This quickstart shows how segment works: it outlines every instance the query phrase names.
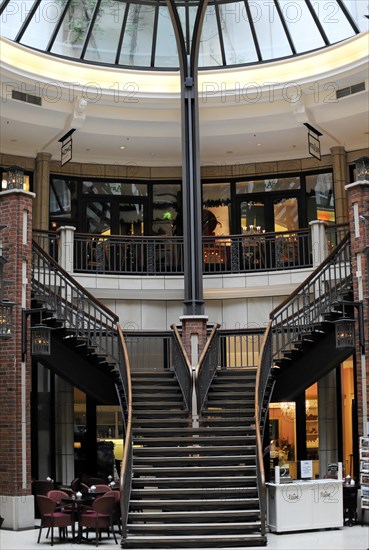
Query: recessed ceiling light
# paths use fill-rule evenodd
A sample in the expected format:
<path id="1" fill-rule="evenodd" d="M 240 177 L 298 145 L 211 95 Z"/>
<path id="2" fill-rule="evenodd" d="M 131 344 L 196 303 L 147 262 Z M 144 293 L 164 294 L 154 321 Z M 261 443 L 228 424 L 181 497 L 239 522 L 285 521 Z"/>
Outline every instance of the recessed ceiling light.
<path id="1" fill-rule="evenodd" d="M 262 145 L 261 143 L 257 143 L 257 145 L 258 147 Z"/>
<path id="2" fill-rule="evenodd" d="M 11 139 L 10 141 L 12 142 L 16 142 L 19 140 L 15 139 Z"/>
<path id="3" fill-rule="evenodd" d="M 125 149 L 125 146 L 120 146 L 120 149 L 123 150 Z"/>
<path id="4" fill-rule="evenodd" d="M 233 154 L 233 151 L 229 151 L 231 150 L 225 152 L 228 154 Z"/>

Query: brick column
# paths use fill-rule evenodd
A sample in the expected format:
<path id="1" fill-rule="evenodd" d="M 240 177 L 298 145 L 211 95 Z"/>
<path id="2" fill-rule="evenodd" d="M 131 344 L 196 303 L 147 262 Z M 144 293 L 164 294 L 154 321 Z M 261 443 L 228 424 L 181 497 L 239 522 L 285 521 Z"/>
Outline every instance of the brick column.
<path id="1" fill-rule="evenodd" d="M 189 359 L 192 367 L 196 367 L 206 342 L 207 336 L 207 324 L 208 316 L 195 316 L 189 315 L 187 316 L 182 316 L 180 319 L 182 323 L 182 341 Z"/>
<path id="2" fill-rule="evenodd" d="M 34 505 L 31 493 L 30 397 L 31 381 L 31 362 L 29 352 L 24 358 L 22 352 L 22 309 L 30 307 L 30 292 L 32 249 L 32 205 L 34 194 L 20 190 L 10 190 L 0 193 L 0 223 L 5 226 L 1 233 L 3 252 L 6 262 L 4 266 L 4 299 L 15 303 L 13 310 L 13 330 L 11 336 L 5 339 L 0 339 L 0 401 L 1 405 L 0 426 L 0 513 L 4 520 L 3 527 L 15 530 L 34 527 Z M 29 341 L 29 320 L 27 321 L 28 343 Z"/>
<path id="3" fill-rule="evenodd" d="M 365 340 L 365 350 L 360 350 L 359 342 L 357 337 L 356 344 L 357 380 L 357 389 L 359 429 L 359 435 L 368 435 L 368 410 L 369 388 L 369 369 L 368 365 L 369 351 L 369 281 L 368 277 L 369 249 L 369 181 L 359 181 L 346 186 L 348 197 L 352 255 L 352 268 L 354 284 L 354 302 L 363 302 L 363 325 Z M 359 334 L 357 326 L 356 334 Z"/>

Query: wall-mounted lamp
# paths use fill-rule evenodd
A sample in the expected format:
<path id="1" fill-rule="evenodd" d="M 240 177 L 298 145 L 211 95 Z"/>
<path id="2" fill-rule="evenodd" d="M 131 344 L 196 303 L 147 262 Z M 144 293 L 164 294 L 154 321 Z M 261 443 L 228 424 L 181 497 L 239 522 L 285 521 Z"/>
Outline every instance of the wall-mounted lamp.
<path id="1" fill-rule="evenodd" d="M 31 327 L 31 355 L 50 355 L 51 351 L 51 335 L 50 328 L 44 325 L 38 325 Z"/>
<path id="2" fill-rule="evenodd" d="M 359 181 L 369 181 L 369 158 L 368 156 L 364 156 L 362 157 L 361 157 L 355 161 L 356 175 L 356 180 Z"/>
<path id="3" fill-rule="evenodd" d="M 14 165 L 7 168 L 7 189 L 23 189 L 24 185 L 24 169 L 19 166 Z"/>
<path id="4" fill-rule="evenodd" d="M 355 348 L 355 320 L 345 316 L 343 311 L 343 317 L 335 321 L 335 326 L 336 348 Z M 363 302 L 339 301 L 344 306 L 355 307 L 358 311 L 359 342 L 361 353 L 365 354 L 364 318 L 363 315 Z"/>
<path id="5" fill-rule="evenodd" d="M 13 325 L 13 308 L 15 304 L 11 302 L 0 301 L 0 338 L 11 338 L 14 332 Z"/>
<path id="6" fill-rule="evenodd" d="M 345 348 L 353 348 L 355 343 L 355 319 L 342 318 L 335 321 L 335 332 L 336 348 L 340 349 Z"/>
<path id="7" fill-rule="evenodd" d="M 28 310 L 22 309 L 22 355 L 24 361 L 27 351 L 27 319 L 28 315 L 38 313 L 40 314 L 40 321 L 38 325 L 34 325 L 30 327 L 31 335 L 31 355 L 51 355 L 51 329 L 46 325 L 42 324 L 41 320 L 42 310 L 38 309 L 32 309 Z"/>

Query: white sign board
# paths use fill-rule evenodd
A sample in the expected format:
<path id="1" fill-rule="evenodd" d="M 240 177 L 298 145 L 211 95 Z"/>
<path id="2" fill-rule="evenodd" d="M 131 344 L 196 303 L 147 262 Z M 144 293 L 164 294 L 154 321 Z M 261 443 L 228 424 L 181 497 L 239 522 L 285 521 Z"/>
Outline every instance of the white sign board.
<path id="1" fill-rule="evenodd" d="M 313 475 L 313 467 L 312 460 L 304 460 L 300 461 L 300 473 L 301 479 L 312 479 Z"/>

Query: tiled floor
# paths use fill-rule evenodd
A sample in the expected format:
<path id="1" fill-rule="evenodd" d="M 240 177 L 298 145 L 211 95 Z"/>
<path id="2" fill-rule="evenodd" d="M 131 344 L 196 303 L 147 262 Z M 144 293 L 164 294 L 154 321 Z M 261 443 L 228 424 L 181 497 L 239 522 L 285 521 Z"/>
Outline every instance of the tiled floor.
<path id="1" fill-rule="evenodd" d="M 369 550 L 369 527 L 357 525 L 356 526 L 324 531 L 316 531 L 285 534 L 268 534 L 268 539 L 267 550 Z M 14 532 L 15 531 L 0 530 L 0 550 L 40 550 L 44 547 L 50 547 L 50 539 L 45 539 L 46 530 L 43 532 L 40 544 L 37 544 L 38 533 L 38 529 L 31 530 Z M 71 542 L 60 544 L 58 540 L 55 543 L 55 548 L 62 550 L 81 548 L 81 546 Z M 108 539 L 104 537 L 98 548 L 120 548 L 118 537 L 118 545 L 115 545 L 112 538 Z M 95 548 L 92 540 L 88 547 Z"/>

